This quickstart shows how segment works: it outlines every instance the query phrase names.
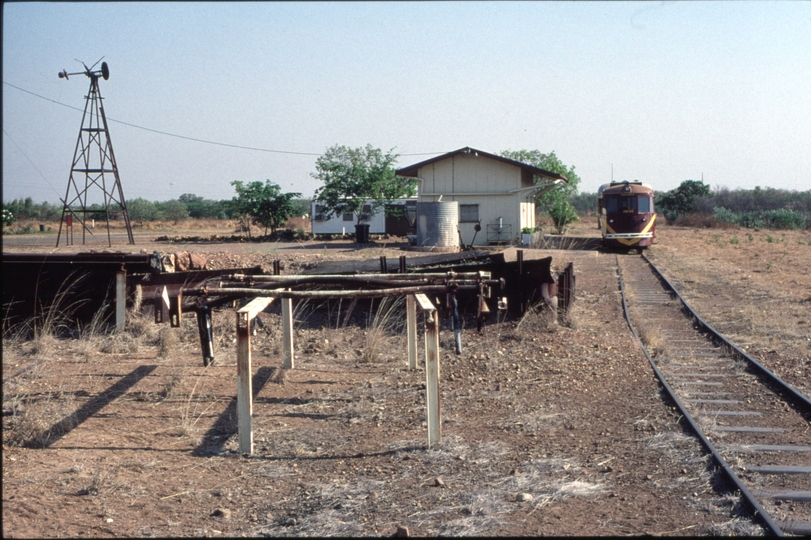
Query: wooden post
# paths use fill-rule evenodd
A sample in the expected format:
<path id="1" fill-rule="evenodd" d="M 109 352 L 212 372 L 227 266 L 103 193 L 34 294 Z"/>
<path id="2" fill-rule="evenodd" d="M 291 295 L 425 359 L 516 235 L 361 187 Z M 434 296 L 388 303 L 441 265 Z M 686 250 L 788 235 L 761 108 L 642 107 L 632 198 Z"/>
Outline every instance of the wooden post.
<path id="1" fill-rule="evenodd" d="M 426 348 L 426 390 L 428 437 L 428 449 L 439 447 L 441 439 L 441 424 L 439 382 L 440 371 L 439 354 L 439 320 L 438 311 L 425 312 L 426 328 L 425 340 Z"/>
<path id="2" fill-rule="evenodd" d="M 275 299 L 271 297 L 257 297 L 237 311 L 236 329 L 237 337 L 237 409 L 239 450 L 240 454 L 253 453 L 252 404 L 252 378 L 250 338 L 251 330 L 251 320 L 268 306 Z"/>
<path id="3" fill-rule="evenodd" d="M 123 331 L 126 321 L 126 270 L 122 269 L 116 272 L 116 307 L 115 311 L 116 321 L 116 331 Z"/>
<path id="4" fill-rule="evenodd" d="M 407 340 L 408 362 L 408 370 L 414 370 L 417 368 L 417 348 L 418 338 L 417 333 L 416 300 L 413 295 L 408 295 L 406 299 L 407 307 Z"/>
<path id="5" fill-rule="evenodd" d="M 253 454 L 252 405 L 252 386 L 250 332 L 250 325 L 251 319 L 250 314 L 240 310 L 237 314 L 236 328 L 237 338 L 237 409 L 239 450 L 240 454 Z"/>
<path id="6" fill-rule="evenodd" d="M 286 298 L 281 300 L 282 304 L 283 358 L 283 367 L 289 369 L 294 369 L 293 327 L 292 316 L 292 299 Z"/>

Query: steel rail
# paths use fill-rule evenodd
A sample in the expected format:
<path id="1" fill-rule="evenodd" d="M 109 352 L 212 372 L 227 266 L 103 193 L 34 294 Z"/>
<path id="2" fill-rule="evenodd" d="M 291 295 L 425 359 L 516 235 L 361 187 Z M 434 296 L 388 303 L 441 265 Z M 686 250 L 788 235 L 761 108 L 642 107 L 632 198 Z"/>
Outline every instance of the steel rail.
<path id="1" fill-rule="evenodd" d="M 663 374 L 658 368 L 642 342 L 632 322 L 628 306 L 622 272 L 619 262 L 619 257 L 615 255 L 616 259 L 618 276 L 622 297 L 622 304 L 626 320 L 633 335 L 649 362 L 657 378 L 669 396 L 676 405 L 682 416 L 699 439 L 702 444 L 712 455 L 714 459 L 726 476 L 737 488 L 746 502 L 755 511 L 755 516 L 762 520 L 772 535 L 784 537 L 785 533 L 777 524 L 735 473 L 701 429 L 671 386 L 667 383 Z M 653 266 L 649 260 L 645 258 L 646 262 Z"/>
<path id="2" fill-rule="evenodd" d="M 738 347 L 725 336 L 715 329 L 698 315 L 676 288 L 662 273 L 656 266 L 644 253 L 642 257 L 647 262 L 657 275 L 678 298 L 682 304 L 696 320 L 696 321 L 716 338 L 757 369 L 760 373 L 764 375 L 771 381 L 777 384 L 782 392 L 789 394 L 792 398 L 804 404 L 806 408 L 806 413 L 811 412 L 811 399 L 789 384 Z"/>

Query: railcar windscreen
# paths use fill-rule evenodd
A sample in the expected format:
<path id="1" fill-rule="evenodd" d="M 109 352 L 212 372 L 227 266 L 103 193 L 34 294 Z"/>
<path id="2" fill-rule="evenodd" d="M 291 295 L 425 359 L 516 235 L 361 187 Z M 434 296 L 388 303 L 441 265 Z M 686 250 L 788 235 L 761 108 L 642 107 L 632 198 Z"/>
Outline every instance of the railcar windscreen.
<path id="1" fill-rule="evenodd" d="M 637 197 L 631 196 L 623 196 L 621 197 L 614 197 L 606 199 L 606 212 L 610 214 L 617 213 L 628 210 L 633 211 L 637 211 Z"/>
<path id="2" fill-rule="evenodd" d="M 650 206 L 651 199 L 646 196 L 638 196 L 638 212 L 643 213 L 648 213 L 651 211 Z"/>

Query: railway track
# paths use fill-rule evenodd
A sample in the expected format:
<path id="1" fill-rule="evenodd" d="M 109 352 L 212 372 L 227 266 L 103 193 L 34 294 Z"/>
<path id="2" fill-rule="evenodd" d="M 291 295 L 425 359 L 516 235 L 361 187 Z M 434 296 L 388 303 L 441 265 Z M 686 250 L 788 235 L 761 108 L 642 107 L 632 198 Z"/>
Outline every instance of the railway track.
<path id="1" fill-rule="evenodd" d="M 630 327 L 639 340 L 657 376 L 688 423 L 714 458 L 722 471 L 741 493 L 743 499 L 772 535 L 811 535 L 811 400 L 769 371 L 701 319 L 650 261 L 643 256 L 616 257 L 624 308 Z"/>

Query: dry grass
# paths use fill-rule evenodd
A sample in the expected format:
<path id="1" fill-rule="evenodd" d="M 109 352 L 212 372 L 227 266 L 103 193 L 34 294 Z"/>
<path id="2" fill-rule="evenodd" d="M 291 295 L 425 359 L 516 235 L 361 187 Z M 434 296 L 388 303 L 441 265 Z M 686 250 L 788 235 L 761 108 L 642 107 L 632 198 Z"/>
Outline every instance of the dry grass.
<path id="1" fill-rule="evenodd" d="M 385 297 L 381 301 L 373 318 L 367 321 L 367 328 L 365 334 L 365 344 L 362 354 L 362 360 L 369 363 L 376 362 L 383 353 L 388 350 L 392 334 L 401 332 L 404 325 L 405 313 L 405 297 Z"/>
<path id="2" fill-rule="evenodd" d="M 179 345 L 180 341 L 177 330 L 167 325 L 163 325 L 160 329 L 158 339 L 158 357 L 162 359 L 170 359 L 175 352 Z"/>
<path id="3" fill-rule="evenodd" d="M 39 448 L 45 447 L 54 438 L 69 432 L 76 424 L 75 413 L 75 401 L 72 394 L 65 392 L 61 388 L 55 391 L 43 393 L 26 390 L 27 385 L 13 389 L 9 394 L 4 392 L 4 416 L 10 416 L 10 421 L 4 427 L 3 441 L 6 445 Z"/>

